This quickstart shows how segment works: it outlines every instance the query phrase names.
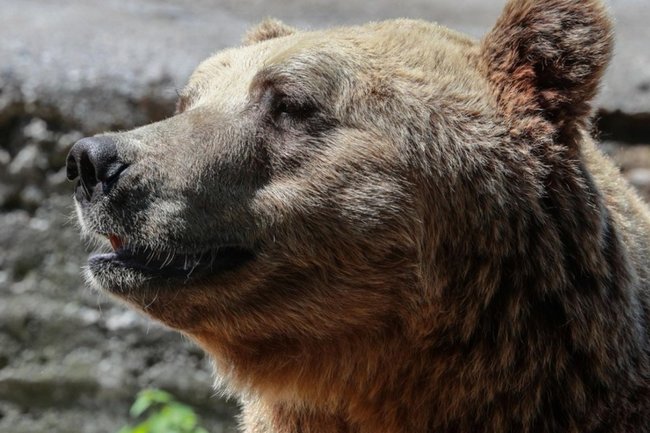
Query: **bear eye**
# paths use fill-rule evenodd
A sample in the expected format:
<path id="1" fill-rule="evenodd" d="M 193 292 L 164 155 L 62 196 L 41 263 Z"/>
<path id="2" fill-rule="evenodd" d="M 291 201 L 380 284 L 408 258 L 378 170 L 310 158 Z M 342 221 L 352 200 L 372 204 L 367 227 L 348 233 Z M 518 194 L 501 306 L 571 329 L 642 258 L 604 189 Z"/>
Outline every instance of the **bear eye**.
<path id="1" fill-rule="evenodd" d="M 307 101 L 303 101 L 283 95 L 277 95 L 271 104 L 271 114 L 274 120 L 278 121 L 285 120 L 303 121 L 308 119 L 314 115 L 316 111 L 316 106 L 312 103 Z"/>

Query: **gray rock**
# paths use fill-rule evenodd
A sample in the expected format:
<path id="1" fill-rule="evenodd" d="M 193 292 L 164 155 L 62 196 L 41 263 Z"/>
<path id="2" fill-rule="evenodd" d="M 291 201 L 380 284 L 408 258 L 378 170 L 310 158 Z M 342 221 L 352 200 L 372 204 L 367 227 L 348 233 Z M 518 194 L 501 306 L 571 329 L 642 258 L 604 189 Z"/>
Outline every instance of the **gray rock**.
<path id="1" fill-rule="evenodd" d="M 166 388 L 182 400 L 198 408 L 205 419 L 205 424 L 215 432 L 232 427 L 234 407 L 213 396 L 211 369 L 202 352 L 180 336 L 110 301 L 100 294 L 83 287 L 79 269 L 86 255 L 75 226 L 69 223 L 72 208 L 70 196 L 47 197 L 33 213 L 22 210 L 0 213 L 0 291 L 2 298 L 0 305 L 0 431 L 22 432 L 114 432 L 128 421 L 128 407 L 139 390 L 151 386 Z"/>
<path id="2" fill-rule="evenodd" d="M 47 166 L 47 161 L 45 160 L 45 155 L 40 152 L 36 145 L 27 145 L 21 149 L 19 153 L 13 158 L 8 170 L 9 174 L 14 176 L 23 175 L 27 173 L 32 173 L 39 170 L 39 168 Z"/>
<path id="3" fill-rule="evenodd" d="M 23 129 L 23 134 L 26 139 L 32 141 L 43 142 L 52 140 L 52 132 L 48 130 L 47 124 L 44 120 L 37 118 L 33 118 Z"/>
<path id="4" fill-rule="evenodd" d="M 646 168 L 635 168 L 637 169 L 630 170 L 627 174 L 627 176 L 633 183 L 646 186 L 646 185 L 650 185 L 650 169 Z"/>
<path id="5" fill-rule="evenodd" d="M 500 13 L 505 0 L 405 1 L 398 7 L 390 0 L 352 2 L 344 0 L 271 1 L 141 0 L 137 2 L 71 0 L 64 3 L 41 0 L 0 0 L 0 58 L 4 59 L 0 73 L 0 113 L 21 111 L 46 118 L 58 118 L 87 132 L 95 132 L 116 127 L 125 128 L 163 117 L 170 113 L 176 89 L 182 87 L 192 69 L 204 58 L 218 49 L 237 44 L 246 29 L 266 16 L 276 16 L 300 27 L 315 28 L 340 24 L 350 24 L 397 17 L 421 18 L 438 22 L 479 37 L 487 31 Z M 650 52 L 647 48 L 650 38 L 650 7 L 646 0 L 609 0 L 617 23 L 617 40 L 616 53 L 598 104 L 609 112 L 650 113 Z"/>
<path id="6" fill-rule="evenodd" d="M 627 172 L 626 176 L 632 185 L 643 191 L 650 191 L 650 168 L 636 168 Z"/>

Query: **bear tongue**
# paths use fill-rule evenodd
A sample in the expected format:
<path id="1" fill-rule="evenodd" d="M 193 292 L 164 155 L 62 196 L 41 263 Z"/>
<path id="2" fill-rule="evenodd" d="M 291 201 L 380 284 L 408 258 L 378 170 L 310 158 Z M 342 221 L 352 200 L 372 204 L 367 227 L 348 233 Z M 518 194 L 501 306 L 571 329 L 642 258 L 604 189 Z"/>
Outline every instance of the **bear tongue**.
<path id="1" fill-rule="evenodd" d="M 108 238 L 112 247 L 114 251 L 116 251 L 122 248 L 124 244 L 124 242 L 117 235 L 111 234 L 107 236 L 109 237 Z"/>

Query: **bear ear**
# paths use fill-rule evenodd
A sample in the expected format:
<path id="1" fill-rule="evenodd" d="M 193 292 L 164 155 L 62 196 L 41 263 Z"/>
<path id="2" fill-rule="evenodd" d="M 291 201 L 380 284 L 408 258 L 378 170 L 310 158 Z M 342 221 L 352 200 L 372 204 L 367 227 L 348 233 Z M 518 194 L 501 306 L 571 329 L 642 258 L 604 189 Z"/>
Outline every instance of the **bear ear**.
<path id="1" fill-rule="evenodd" d="M 499 105 L 506 115 L 523 116 L 527 114 L 540 113 L 555 125 L 584 121 L 591 112 L 591 101 L 597 93 L 599 83 L 610 59 L 613 45 L 612 24 L 601 0 L 510 0 L 494 28 L 482 41 L 481 57 L 490 81 L 495 88 Z"/>
<path id="2" fill-rule="evenodd" d="M 243 40 L 244 45 L 250 45 L 267 40 L 289 35 L 296 33 L 296 29 L 283 23 L 279 20 L 271 18 L 267 18 L 247 32 Z"/>

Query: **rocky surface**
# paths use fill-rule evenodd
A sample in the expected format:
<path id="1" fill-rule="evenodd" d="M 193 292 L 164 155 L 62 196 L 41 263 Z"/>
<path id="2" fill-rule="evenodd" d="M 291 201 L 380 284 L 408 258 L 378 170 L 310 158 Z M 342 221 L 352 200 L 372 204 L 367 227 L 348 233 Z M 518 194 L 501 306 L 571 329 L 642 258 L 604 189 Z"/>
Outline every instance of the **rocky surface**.
<path id="1" fill-rule="evenodd" d="M 199 349 L 176 333 L 165 330 L 86 288 L 79 274 L 87 253 L 80 243 L 72 213 L 71 186 L 66 182 L 63 167 L 68 148 L 80 137 L 107 129 L 125 129 L 165 117 L 171 112 L 176 93 L 196 64 L 212 52 L 237 43 L 247 27 L 267 16 L 275 16 L 299 27 L 313 28 L 403 16 L 434 20 L 479 37 L 496 18 L 504 1 L 468 0 L 408 0 L 396 7 L 393 0 L 358 1 L 332 0 L 140 0 L 134 3 L 123 0 L 0 0 L 0 139 L 0 432 L 25 433 L 114 432 L 127 421 L 127 409 L 137 390 L 149 386 L 165 388 L 200 409 L 213 432 L 233 429 L 234 406 L 214 396 L 209 364 Z M 650 26 L 650 4 L 645 0 L 610 0 L 610 4 L 618 22 L 617 50 L 598 104 L 604 147 L 620 164 L 630 181 L 650 200 Z"/>
<path id="2" fill-rule="evenodd" d="M 341 24 L 352 24 L 401 16 L 432 20 L 480 38 L 494 22 L 506 0 L 407 0 L 396 7 L 394 0 L 247 0 L 140 0 L 133 2 L 122 0 L 0 0 L 0 58 L 5 59 L 0 66 L 0 121 L 24 112 L 90 131 L 131 126 L 167 115 L 177 89 L 181 87 L 196 64 L 216 50 L 239 43 L 241 36 L 249 26 L 267 16 L 275 16 L 301 28 L 313 28 Z M 639 128 L 639 123 L 647 124 L 650 111 L 650 28 L 647 24 L 650 14 L 647 0 L 610 0 L 611 9 L 617 21 L 617 50 L 598 104 L 608 114 L 622 113 L 638 115 L 632 126 Z"/>

